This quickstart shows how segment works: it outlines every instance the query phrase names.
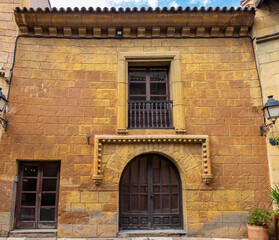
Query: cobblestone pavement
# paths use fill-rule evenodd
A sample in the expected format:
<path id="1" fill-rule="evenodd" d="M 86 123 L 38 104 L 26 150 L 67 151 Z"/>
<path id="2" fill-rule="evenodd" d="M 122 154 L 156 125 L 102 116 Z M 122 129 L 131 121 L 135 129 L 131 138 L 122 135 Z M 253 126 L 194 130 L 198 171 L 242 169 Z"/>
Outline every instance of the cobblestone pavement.
<path id="1" fill-rule="evenodd" d="M 124 238 L 39 238 L 21 237 L 11 237 L 7 238 L 0 238 L 0 240 L 247 240 L 246 238 L 244 239 L 238 239 L 220 238 L 201 238 L 183 237 L 142 237 Z"/>

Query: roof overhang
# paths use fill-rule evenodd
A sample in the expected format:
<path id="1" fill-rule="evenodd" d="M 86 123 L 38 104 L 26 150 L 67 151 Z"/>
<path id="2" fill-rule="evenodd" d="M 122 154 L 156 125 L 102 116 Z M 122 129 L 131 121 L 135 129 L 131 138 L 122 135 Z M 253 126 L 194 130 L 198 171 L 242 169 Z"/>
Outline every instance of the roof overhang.
<path id="1" fill-rule="evenodd" d="M 52 9 L 36 9 L 16 8 L 14 13 L 17 24 L 22 34 L 34 35 L 83 37 L 110 38 L 118 37 L 137 38 L 168 37 L 216 37 L 249 36 L 251 27 L 254 20 L 255 10 L 248 8 L 218 8 L 214 9 L 210 8 L 180 8 L 161 9 L 159 8 L 154 9 L 150 8 L 133 9 L 127 8 L 125 10 L 121 8 L 117 10 L 114 8 L 109 9 L 105 8 L 89 9 L 82 8 Z"/>

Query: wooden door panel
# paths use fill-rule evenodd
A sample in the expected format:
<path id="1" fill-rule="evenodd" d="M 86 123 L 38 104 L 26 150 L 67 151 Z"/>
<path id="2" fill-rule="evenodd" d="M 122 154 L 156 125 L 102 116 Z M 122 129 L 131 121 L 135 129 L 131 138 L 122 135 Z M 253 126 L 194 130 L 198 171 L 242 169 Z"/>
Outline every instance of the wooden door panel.
<path id="1" fill-rule="evenodd" d="M 59 175 L 60 163 L 56 162 L 20 162 L 19 167 L 19 176 L 20 180 L 18 185 L 16 209 L 16 228 L 55 228 L 57 224 L 58 195 L 59 183 Z"/>
<path id="2" fill-rule="evenodd" d="M 161 156 L 153 154 L 139 156 L 135 159 L 124 169 L 120 184 L 120 229 L 161 229 L 180 228 L 182 227 L 181 206 L 181 191 L 180 180 L 177 169 L 174 166 L 169 160 Z"/>

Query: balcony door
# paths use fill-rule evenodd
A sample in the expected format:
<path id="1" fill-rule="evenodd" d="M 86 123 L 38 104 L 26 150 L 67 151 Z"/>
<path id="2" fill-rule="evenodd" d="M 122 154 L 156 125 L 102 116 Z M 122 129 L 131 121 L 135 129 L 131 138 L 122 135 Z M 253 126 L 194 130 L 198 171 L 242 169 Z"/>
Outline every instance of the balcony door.
<path id="1" fill-rule="evenodd" d="M 172 123 L 172 102 L 169 98 L 169 89 L 168 72 L 166 67 L 162 68 L 158 67 L 145 67 L 135 68 L 131 67 L 128 74 L 129 78 L 128 82 L 129 84 L 129 103 L 128 112 L 129 110 L 128 124 L 129 128 L 173 128 Z"/>
<path id="2" fill-rule="evenodd" d="M 181 190 L 181 184 L 179 174 L 173 163 L 163 156 L 155 154 L 150 154 L 137 157 L 127 165 L 123 172 L 120 183 L 120 230 L 139 229 L 182 229 L 182 224 Z"/>
<path id="3" fill-rule="evenodd" d="M 19 162 L 19 179 L 17 195 L 16 210 L 16 228 L 32 229 L 43 228 L 56 228 L 57 226 L 58 193 L 59 188 L 60 162 Z"/>

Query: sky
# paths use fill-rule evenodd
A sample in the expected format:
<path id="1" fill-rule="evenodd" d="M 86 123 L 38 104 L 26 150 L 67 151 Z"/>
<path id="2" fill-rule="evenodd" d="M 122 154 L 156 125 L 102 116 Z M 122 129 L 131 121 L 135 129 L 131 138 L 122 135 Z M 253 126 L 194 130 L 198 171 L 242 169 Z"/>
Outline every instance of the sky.
<path id="1" fill-rule="evenodd" d="M 206 8 L 211 7 L 215 8 L 216 6 L 223 7 L 240 7 L 240 0 L 50 0 L 51 6 L 58 8 L 62 7 L 65 8 L 70 7 L 72 8 L 77 7 L 79 8 L 84 7 L 88 8 L 91 7 L 95 8 L 99 7 L 103 8 L 105 7 L 112 8 L 110 7 L 120 8 L 120 7 L 124 8 L 128 7 L 132 8 L 135 7 L 139 8 L 143 7 L 147 8 L 150 7 L 154 8 L 158 7 L 162 8 L 163 7 L 174 7 L 176 8 L 180 6 L 184 8 L 189 6 L 190 7 L 200 7 L 205 6 Z"/>

